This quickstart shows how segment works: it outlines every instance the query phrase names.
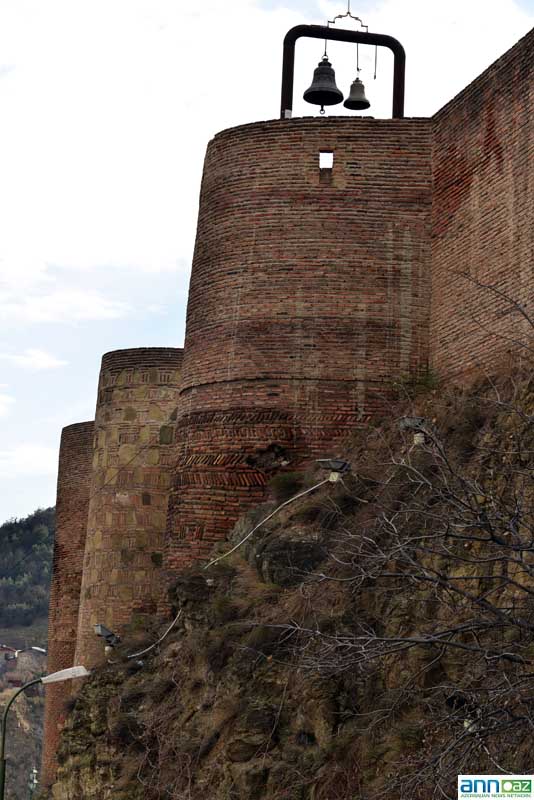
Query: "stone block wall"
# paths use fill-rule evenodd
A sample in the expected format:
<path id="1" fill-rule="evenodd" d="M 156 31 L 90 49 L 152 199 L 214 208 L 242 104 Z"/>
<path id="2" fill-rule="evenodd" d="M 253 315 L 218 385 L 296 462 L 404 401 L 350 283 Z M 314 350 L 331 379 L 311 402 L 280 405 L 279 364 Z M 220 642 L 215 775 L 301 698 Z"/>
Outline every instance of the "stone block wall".
<path id="1" fill-rule="evenodd" d="M 196 246 L 189 294 L 183 376 L 177 432 L 178 465 L 170 501 L 166 564 L 172 570 L 208 554 L 214 542 L 223 539 L 241 511 L 262 499 L 269 476 L 287 460 L 289 469 L 300 467 L 313 457 L 338 455 L 342 441 L 363 419 L 385 411 L 394 380 L 426 366 L 428 333 L 431 184 L 431 122 L 427 120 L 376 120 L 361 118 L 305 118 L 247 125 L 218 134 L 208 147 L 202 184 Z M 320 152 L 333 153 L 333 169 L 320 169 Z"/>
<path id="2" fill-rule="evenodd" d="M 139 348 L 112 352 L 103 356 L 96 409 L 92 477 L 79 616 L 76 657 L 78 662 L 90 667 L 103 658 L 103 642 L 94 635 L 94 624 L 101 623 L 117 634 L 137 615 L 152 615 L 167 591 L 161 573 L 169 486 L 174 459 L 174 448 L 167 434 L 168 424 L 177 406 L 183 350 L 171 348 Z"/>
<path id="3" fill-rule="evenodd" d="M 503 294 L 524 305 L 534 319 L 534 119 L 532 113 L 534 102 L 534 31 L 531 31 L 437 114 L 434 119 L 433 180 L 432 304 L 430 338 L 432 365 L 442 375 L 462 379 L 482 369 L 494 369 L 522 341 L 532 346 L 532 328 L 522 317 L 519 309 L 504 298 Z"/>
<path id="4" fill-rule="evenodd" d="M 63 428 L 60 445 L 56 507 L 56 528 L 50 601 L 47 668 L 48 672 L 54 672 L 74 665 L 82 573 L 91 479 L 94 422 L 84 422 Z M 48 786 L 55 778 L 55 754 L 66 712 L 65 703 L 69 695 L 69 686 L 65 684 L 51 684 L 47 689 L 45 700 L 45 720 L 44 747 L 41 780 L 43 785 Z"/>

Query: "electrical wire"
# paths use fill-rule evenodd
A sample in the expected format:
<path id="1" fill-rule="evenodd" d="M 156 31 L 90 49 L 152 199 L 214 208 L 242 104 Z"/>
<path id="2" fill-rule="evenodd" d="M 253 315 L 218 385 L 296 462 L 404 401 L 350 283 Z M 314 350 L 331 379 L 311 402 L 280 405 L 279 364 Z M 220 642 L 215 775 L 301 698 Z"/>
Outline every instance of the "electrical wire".
<path id="1" fill-rule="evenodd" d="M 331 482 L 330 476 L 315 485 L 289 499 L 280 505 L 271 513 L 253 528 L 241 541 L 228 551 L 215 559 L 214 559 L 204 566 L 204 570 L 219 562 L 234 552 L 246 541 L 264 524 L 283 508 L 299 498 L 308 494 L 326 483 Z"/>
<path id="2" fill-rule="evenodd" d="M 162 642 L 167 636 L 175 625 L 183 612 L 181 608 L 177 615 L 173 621 L 162 636 L 153 644 L 142 650 L 136 653 L 128 655 L 126 659 L 131 659 L 139 657 L 149 652 Z"/>

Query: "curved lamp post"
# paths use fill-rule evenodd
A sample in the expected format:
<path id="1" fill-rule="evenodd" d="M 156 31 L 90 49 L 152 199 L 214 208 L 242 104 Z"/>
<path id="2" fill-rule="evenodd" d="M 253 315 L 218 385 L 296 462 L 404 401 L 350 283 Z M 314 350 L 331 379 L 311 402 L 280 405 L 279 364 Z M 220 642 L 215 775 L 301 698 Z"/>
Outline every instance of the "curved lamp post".
<path id="1" fill-rule="evenodd" d="M 66 669 L 32 680 L 21 687 L 10 699 L 3 713 L 0 743 L 0 800 L 4 800 L 5 794 L 5 786 L 6 764 L 5 752 L 6 732 L 7 719 L 10 708 L 18 696 L 28 688 L 41 683 L 45 685 L 51 683 L 59 682 L 88 676 L 91 673 L 83 666 L 76 666 L 71 668 Z"/>

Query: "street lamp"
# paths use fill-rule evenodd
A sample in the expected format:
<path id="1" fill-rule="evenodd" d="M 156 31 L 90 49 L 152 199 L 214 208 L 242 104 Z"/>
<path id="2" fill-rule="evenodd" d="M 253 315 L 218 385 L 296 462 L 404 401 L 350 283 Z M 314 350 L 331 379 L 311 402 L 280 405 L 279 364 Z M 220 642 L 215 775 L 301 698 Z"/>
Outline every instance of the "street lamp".
<path id="1" fill-rule="evenodd" d="M 3 713 L 0 743 L 0 800 L 4 800 L 5 794 L 5 781 L 6 767 L 5 748 L 7 719 L 8 713 L 13 703 L 20 694 L 28 688 L 41 683 L 45 685 L 51 683 L 59 682 L 77 678 L 85 677 L 90 674 L 84 666 L 75 666 L 32 680 L 21 687 L 12 697 L 9 701 Z"/>

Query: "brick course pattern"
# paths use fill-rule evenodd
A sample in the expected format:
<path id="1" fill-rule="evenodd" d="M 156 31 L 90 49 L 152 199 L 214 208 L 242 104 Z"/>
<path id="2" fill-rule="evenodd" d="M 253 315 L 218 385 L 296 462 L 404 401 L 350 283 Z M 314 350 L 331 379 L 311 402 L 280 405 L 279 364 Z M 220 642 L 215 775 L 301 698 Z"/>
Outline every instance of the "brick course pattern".
<path id="1" fill-rule="evenodd" d="M 169 510 L 166 566 L 172 570 L 208 553 L 213 543 L 225 537 L 241 510 L 263 498 L 269 473 L 287 457 L 293 469 L 312 457 L 337 455 L 342 439 L 364 418 L 385 410 L 393 379 L 416 371 L 427 362 L 431 191 L 431 120 L 305 119 L 250 124 L 218 134 L 208 147 L 202 183 L 197 237 L 189 295 L 183 379 L 176 439 L 179 457 Z M 319 169 L 320 151 L 334 152 L 333 170 Z M 261 452 L 278 445 L 278 458 Z"/>
<path id="2" fill-rule="evenodd" d="M 532 112 L 534 97 L 534 31 L 531 31 L 437 114 L 434 119 L 433 169 L 434 175 L 432 267 L 431 355 L 434 368 L 445 376 L 465 379 L 482 368 L 494 369 L 515 345 L 512 340 L 532 343 L 532 328 L 521 316 L 519 309 L 495 292 L 479 285 L 491 286 L 522 304 L 533 314 L 532 287 L 534 272 L 534 119 Z"/>
<path id="3" fill-rule="evenodd" d="M 84 548 L 86 535 L 92 460 L 94 422 L 84 422 L 63 428 L 60 445 L 56 508 L 56 530 L 50 599 L 47 668 L 48 672 L 54 672 L 74 665 Z M 66 712 L 65 703 L 70 691 L 66 684 L 51 684 L 47 690 L 45 700 L 44 752 L 42 765 L 41 784 L 47 786 L 53 782 L 56 768 L 55 755 Z"/>
<path id="4" fill-rule="evenodd" d="M 112 352 L 103 356 L 96 409 L 92 480 L 82 584 L 76 657 L 78 662 L 90 667 L 102 659 L 103 642 L 94 635 L 94 623 L 102 623 L 117 634 L 137 615 L 152 615 L 167 590 L 161 576 L 169 485 L 175 450 L 166 434 L 169 420 L 177 406 L 183 350 L 171 348 L 140 348 Z"/>

